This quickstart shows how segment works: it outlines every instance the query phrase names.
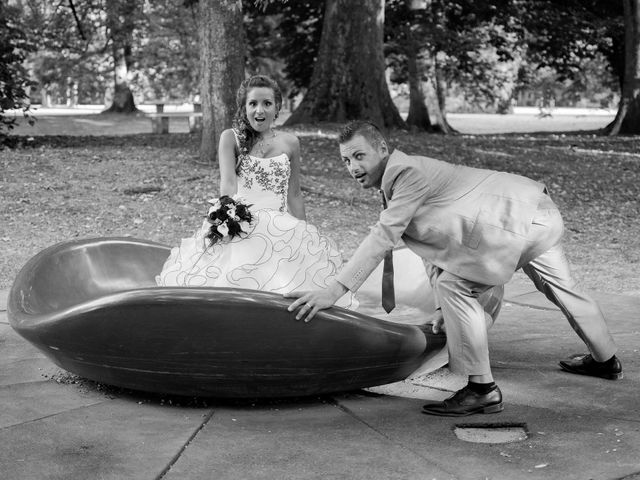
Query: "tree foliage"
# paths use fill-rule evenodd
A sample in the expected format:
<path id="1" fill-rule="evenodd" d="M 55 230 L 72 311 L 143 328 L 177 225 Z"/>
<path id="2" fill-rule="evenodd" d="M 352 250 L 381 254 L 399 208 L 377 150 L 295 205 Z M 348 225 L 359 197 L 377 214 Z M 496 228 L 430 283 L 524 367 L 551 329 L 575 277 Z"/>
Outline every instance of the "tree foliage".
<path id="1" fill-rule="evenodd" d="M 439 28 L 443 33 L 436 38 L 437 51 L 443 56 L 443 68 L 448 84 L 454 84 L 464 92 L 464 96 L 467 101 L 484 109 L 504 113 L 508 111 L 517 82 L 517 72 L 523 60 L 524 50 L 523 31 L 519 21 L 519 13 L 516 2 L 509 0 L 495 0 L 491 2 L 475 2 L 471 0 L 460 0 L 454 3 L 442 1 Z"/>
<path id="2" fill-rule="evenodd" d="M 25 21 L 32 26 L 30 35 L 38 40 L 38 53 L 30 58 L 32 72 L 40 88 L 42 102 L 46 103 L 48 96 L 71 105 L 75 102 L 74 93 L 80 103 L 112 103 L 115 71 L 118 59 L 124 60 L 125 73 L 128 87 L 136 101 L 163 99 L 190 99 L 199 93 L 198 21 L 197 6 L 185 6 L 183 0 L 159 0 L 152 2 L 120 0 L 77 0 L 52 3 L 41 0 L 30 0 L 25 7 Z"/>
<path id="3" fill-rule="evenodd" d="M 378 5 L 384 4 L 384 66 L 390 67 L 394 93 L 410 92 L 409 124 L 430 130 L 446 127 L 446 101 L 464 99 L 458 104 L 484 111 L 508 111 L 515 93 L 522 89 L 552 87 L 565 91 L 565 98 L 578 99 L 581 92 L 612 102 L 612 94 L 597 93 L 598 87 L 608 87 L 616 74 L 622 91 L 625 70 L 623 5 L 636 0 L 491 0 L 483 3 L 475 0 L 376 0 Z M 69 105 L 115 99 L 124 111 L 136 109 L 134 102 L 159 99 L 192 100 L 200 93 L 201 70 L 198 31 L 202 21 L 197 0 L 57 0 L 23 0 L 3 3 L 21 6 L 13 14 L 19 20 L 25 44 L 38 43 L 37 54 L 24 49 L 26 62 L 19 62 L 38 83 L 39 92 L 31 92 L 33 100 L 46 103 L 49 97 Z M 336 16 L 327 28 L 333 41 L 351 29 L 368 23 L 366 7 L 351 9 L 355 1 L 329 0 L 218 0 L 244 11 L 243 27 L 247 39 L 245 62 L 240 61 L 249 73 L 265 73 L 275 78 L 289 97 L 308 92 L 313 83 L 339 72 L 352 76 L 360 55 L 348 60 L 337 43 L 329 53 L 320 53 L 327 3 L 351 11 L 351 17 Z M 331 56 L 331 67 L 319 76 L 313 73 L 326 56 Z M 371 44 L 364 31 L 351 45 Z M 349 95 L 363 103 L 367 97 L 352 91 Z M 339 94 L 334 91 L 322 94 L 331 99 Z M 21 42 L 19 33 L 11 38 Z M 606 58 L 607 68 L 599 67 Z"/>
<path id="4" fill-rule="evenodd" d="M 76 103 L 102 103 L 113 77 L 113 64 L 110 60 L 109 35 L 106 24 L 106 13 L 101 2 L 94 0 L 61 1 L 54 3 L 38 0 L 31 0 L 25 6 L 25 16 L 31 29 L 30 35 L 38 41 L 38 53 L 30 58 L 31 69 L 39 90 L 35 96 L 45 105 L 62 102 L 72 106 Z"/>
<path id="5" fill-rule="evenodd" d="M 609 71 L 621 71 L 619 59 L 620 43 L 613 34 L 621 31 L 621 6 L 604 0 L 571 1 L 533 0 L 524 2 L 517 0 L 493 0 L 489 2 L 431 0 L 423 2 L 423 9 L 411 10 L 409 0 L 387 0 L 385 4 L 385 54 L 387 63 L 392 69 L 391 81 L 405 85 L 409 80 L 408 73 L 407 40 L 410 36 L 418 49 L 416 59 L 430 109 L 435 107 L 433 95 L 444 97 L 449 93 L 462 97 L 470 107 L 485 111 L 509 111 L 515 93 L 540 76 L 538 70 L 557 71 L 558 85 L 568 85 L 565 80 L 573 82 L 574 87 L 588 82 L 584 75 L 586 64 L 592 73 L 603 57 L 609 60 Z M 322 0 L 309 0 L 301 2 L 290 2 L 285 6 L 276 3 L 269 6 L 266 13 L 281 15 L 277 29 L 280 51 L 288 79 L 293 82 L 295 91 L 304 91 L 309 85 L 312 70 L 318 58 L 318 42 L 324 13 Z M 604 68 L 598 75 L 606 87 L 610 84 Z"/>
<path id="6" fill-rule="evenodd" d="M 246 60 L 245 67 L 248 75 L 261 74 L 268 75 L 276 81 L 282 90 L 285 102 L 287 97 L 296 94 L 292 91 L 295 87 L 287 77 L 286 70 L 287 66 L 280 55 L 285 39 L 280 33 L 280 26 L 285 17 L 273 8 L 273 2 L 264 3 L 251 0 L 243 0 L 244 25 L 245 35 L 248 40 L 246 44 Z"/>
<path id="7" fill-rule="evenodd" d="M 17 121 L 15 116 L 7 110 L 21 110 L 24 117 L 33 122 L 29 115 L 30 107 L 28 95 L 29 82 L 27 72 L 23 64 L 28 54 L 36 48 L 29 40 L 25 32 L 24 26 L 21 22 L 21 13 L 18 7 L 9 5 L 4 2 L 0 2 L 0 146 L 5 144 L 7 140 L 7 132 L 12 129 Z"/>
<path id="8" fill-rule="evenodd" d="M 250 0 L 246 0 L 247 10 L 256 24 L 260 21 L 264 22 L 266 16 L 275 17 L 276 21 L 273 29 L 267 38 L 258 31 L 248 32 L 248 38 L 253 39 L 249 44 L 249 56 L 255 56 L 255 49 L 262 45 L 273 45 L 272 52 L 284 62 L 283 72 L 286 78 L 291 84 L 289 95 L 295 95 L 306 90 L 311 82 L 314 66 L 317 60 L 324 18 L 325 0 L 303 0 L 286 2 L 278 1 L 271 2 L 264 8 L 258 7 Z"/>
<path id="9" fill-rule="evenodd" d="M 198 26 L 200 18 L 197 5 L 193 4 L 185 5 L 183 0 L 165 0 L 146 3 L 143 13 L 144 19 L 141 23 L 139 35 L 140 39 L 137 49 L 134 82 L 140 90 L 139 98 L 152 100 L 157 99 L 183 100 L 192 99 L 200 93 L 200 74 Z"/>
<path id="10" fill-rule="evenodd" d="M 520 10 L 520 21 L 525 29 L 528 48 L 527 53 L 529 61 L 537 66 L 554 68 L 560 74 L 560 80 L 573 77 L 580 72 L 582 60 L 597 58 L 598 52 L 606 57 L 612 71 L 618 75 L 622 72 L 621 64 L 622 58 L 618 52 L 623 41 L 623 12 L 621 3 L 608 0 L 533 0 L 525 3 Z"/>
<path id="11" fill-rule="evenodd" d="M 607 62 L 607 70 L 618 78 L 621 98 L 616 119 L 605 129 L 610 133 L 640 133 L 640 92 L 635 86 L 640 80 L 640 72 L 638 68 L 640 53 L 638 49 L 640 30 L 640 19 L 637 14 L 638 0 L 625 0 L 621 2 L 612 2 L 608 0 L 536 0 L 522 18 L 532 39 L 528 56 L 541 66 L 551 66 L 559 72 L 561 80 L 567 78 L 579 82 L 584 79 L 584 64 L 588 62 L 605 58 Z"/>

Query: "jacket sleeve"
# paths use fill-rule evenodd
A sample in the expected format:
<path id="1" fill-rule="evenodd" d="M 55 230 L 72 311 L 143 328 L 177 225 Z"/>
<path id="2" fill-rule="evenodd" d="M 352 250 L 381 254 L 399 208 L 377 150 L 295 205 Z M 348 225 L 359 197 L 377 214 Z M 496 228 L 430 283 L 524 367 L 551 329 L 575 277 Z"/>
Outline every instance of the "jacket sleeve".
<path id="1" fill-rule="evenodd" d="M 391 250 L 398 243 L 419 207 L 426 202 L 430 194 L 430 187 L 424 175 L 416 169 L 406 165 L 394 165 L 385 172 L 385 183 L 391 186 L 387 190 L 391 192 L 387 208 L 381 212 L 379 220 L 335 279 L 352 291 L 356 291 L 382 260 L 387 252 Z"/>

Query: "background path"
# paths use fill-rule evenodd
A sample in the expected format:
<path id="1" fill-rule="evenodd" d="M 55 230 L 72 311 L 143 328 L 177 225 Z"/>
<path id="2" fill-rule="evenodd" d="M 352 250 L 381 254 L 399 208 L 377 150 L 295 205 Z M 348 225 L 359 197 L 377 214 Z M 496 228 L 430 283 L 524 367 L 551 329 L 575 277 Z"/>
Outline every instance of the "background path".
<path id="1" fill-rule="evenodd" d="M 452 127 L 465 134 L 527 133 L 536 132 L 554 132 L 593 131 L 604 127 L 615 118 L 615 112 L 601 109 L 556 109 L 551 117 L 539 118 L 537 109 L 532 107 L 515 108 L 516 113 L 506 115 L 484 114 L 448 114 L 448 119 Z M 122 135 L 140 133 L 151 133 L 151 122 L 143 114 L 127 116 L 111 114 L 101 115 L 102 106 L 88 105 L 71 109 L 63 107 L 43 108 L 36 106 L 34 115 L 37 119 L 35 126 L 31 127 L 23 122 L 13 131 L 19 135 Z M 170 133 L 188 133 L 187 119 L 170 119 Z M 188 111 L 193 109 L 188 105 L 181 106 L 166 106 L 164 111 Z M 139 105 L 140 109 L 145 112 L 154 112 L 155 106 Z M 280 122 L 285 122 L 290 113 L 284 111 L 280 117 Z"/>

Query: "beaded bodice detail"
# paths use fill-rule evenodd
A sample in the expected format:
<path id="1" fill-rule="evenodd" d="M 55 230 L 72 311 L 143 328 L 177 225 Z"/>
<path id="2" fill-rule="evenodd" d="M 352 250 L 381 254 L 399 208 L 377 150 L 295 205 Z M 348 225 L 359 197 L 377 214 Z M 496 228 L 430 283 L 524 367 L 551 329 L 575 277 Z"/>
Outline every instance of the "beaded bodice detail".
<path id="1" fill-rule="evenodd" d="M 238 181 L 238 194 L 249 203 L 258 208 L 269 208 L 278 210 L 283 212 L 287 211 L 287 198 L 291 169 L 288 154 L 283 153 L 273 157 L 263 158 L 245 154 L 241 155 L 237 171 Z"/>

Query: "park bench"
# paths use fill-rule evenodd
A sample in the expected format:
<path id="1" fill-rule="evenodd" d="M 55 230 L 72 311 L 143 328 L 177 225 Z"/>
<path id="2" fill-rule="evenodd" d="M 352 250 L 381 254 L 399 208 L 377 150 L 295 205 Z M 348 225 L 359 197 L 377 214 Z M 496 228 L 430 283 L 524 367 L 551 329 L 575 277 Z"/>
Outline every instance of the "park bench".
<path id="1" fill-rule="evenodd" d="M 153 102 L 156 108 L 156 112 L 145 114 L 151 121 L 152 133 L 163 134 L 169 133 L 169 128 L 170 118 L 187 118 L 190 133 L 194 133 L 201 130 L 202 126 L 202 111 L 200 103 L 193 103 L 193 111 L 179 111 L 165 112 L 164 109 L 165 105 L 170 104 L 181 104 L 183 103 L 167 102 Z"/>

